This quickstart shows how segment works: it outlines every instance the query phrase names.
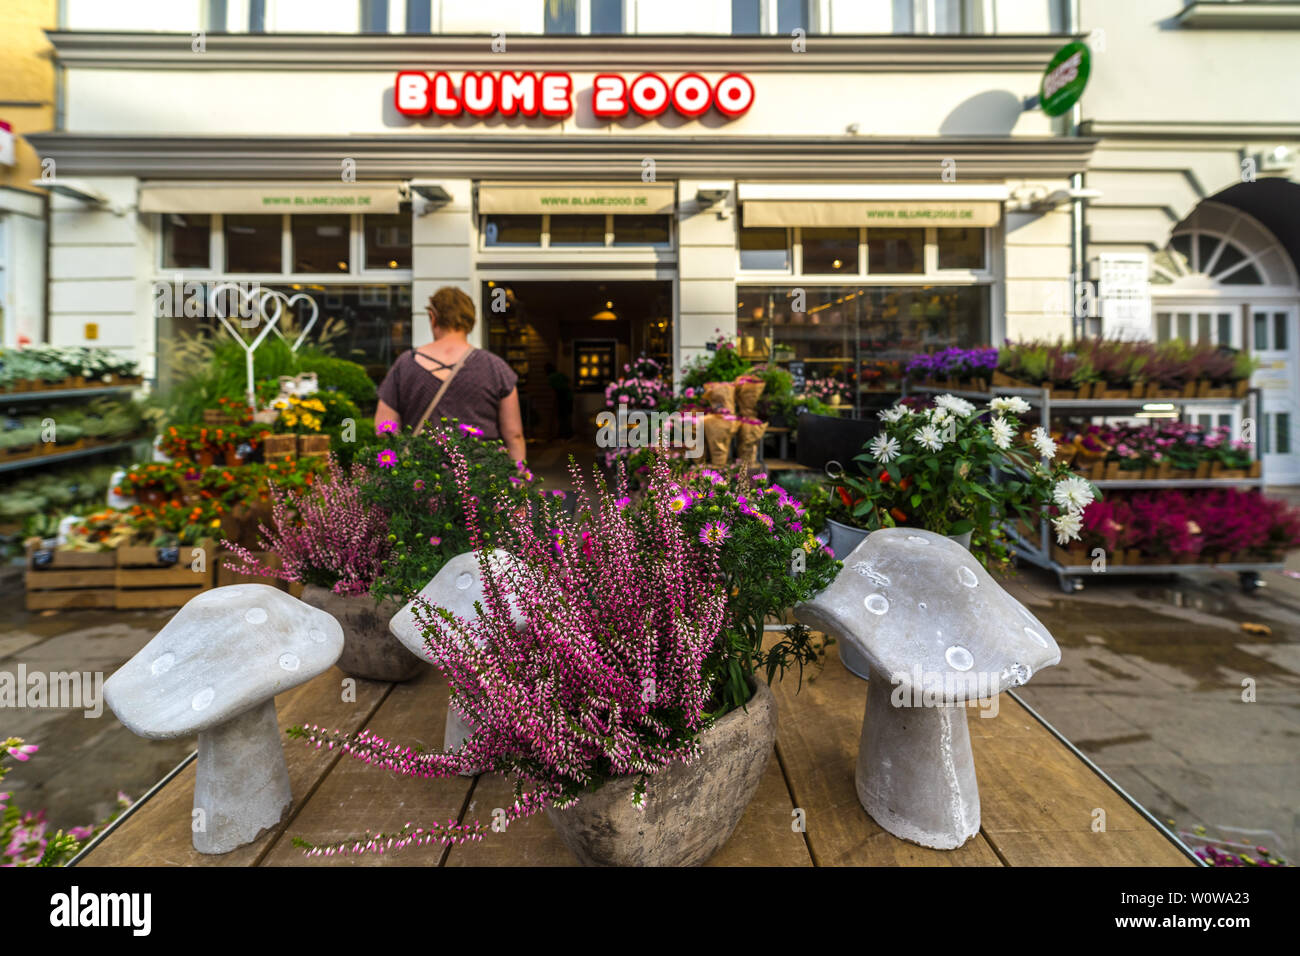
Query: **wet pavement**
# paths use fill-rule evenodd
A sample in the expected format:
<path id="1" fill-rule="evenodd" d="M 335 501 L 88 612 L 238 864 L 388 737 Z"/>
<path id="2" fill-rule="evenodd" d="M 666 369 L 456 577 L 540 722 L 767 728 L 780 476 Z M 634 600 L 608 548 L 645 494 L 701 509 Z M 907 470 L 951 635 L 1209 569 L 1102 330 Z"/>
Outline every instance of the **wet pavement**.
<path id="1" fill-rule="evenodd" d="M 1265 572 L 1267 586 L 1249 597 L 1239 592 L 1236 574 L 1158 578 L 1092 577 L 1082 592 L 1065 596 L 1050 573 L 1025 567 L 1005 584 L 1050 627 L 1062 648 L 1062 664 L 1037 674 L 1018 694 L 1159 819 L 1176 821 L 1178 829 L 1231 827 L 1275 834 L 1258 838 L 1294 860 L 1300 853 L 1300 556 L 1295 551 L 1287 564 L 1293 575 Z M 47 806 L 52 828 L 87 824 L 110 813 L 119 790 L 138 798 L 193 749 L 195 740 L 147 741 L 130 734 L 106 709 L 99 717 L 85 717 L 82 710 L 0 708 L 0 736 L 18 735 L 43 748 L 29 763 L 18 765 L 4 783 L 26 810 Z M 9 567 L 0 578 L 0 603 L 7 609 L 0 630 L 0 672 L 98 671 L 105 679 L 149 641 L 171 615 L 166 611 L 68 611 L 32 614 L 22 610 L 21 575 Z M 1242 698 L 1253 687 L 1254 702 Z M 1242 625 L 1263 625 L 1249 633 Z"/>

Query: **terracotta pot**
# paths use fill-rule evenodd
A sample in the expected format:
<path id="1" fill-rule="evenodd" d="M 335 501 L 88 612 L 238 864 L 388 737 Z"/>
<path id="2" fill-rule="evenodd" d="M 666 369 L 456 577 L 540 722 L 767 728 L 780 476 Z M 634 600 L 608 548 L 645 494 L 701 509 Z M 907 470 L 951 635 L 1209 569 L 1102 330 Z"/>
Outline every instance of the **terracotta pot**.
<path id="1" fill-rule="evenodd" d="M 244 458 L 239 455 L 237 451 L 237 446 L 230 445 L 223 448 L 224 465 L 229 466 L 238 466 L 244 464 Z"/>
<path id="2" fill-rule="evenodd" d="M 206 448 L 196 454 L 196 462 L 200 468 L 212 467 L 215 463 L 215 454 L 210 448 Z"/>
<path id="3" fill-rule="evenodd" d="M 162 489 L 154 487 L 140 489 L 136 494 L 141 503 L 151 507 L 156 507 L 162 503 L 165 498 L 165 494 Z"/>
<path id="4" fill-rule="evenodd" d="M 340 669 L 351 676 L 375 680 L 397 682 L 408 680 L 420 672 L 424 665 L 407 650 L 389 630 L 389 620 L 401 607 L 401 603 L 389 600 L 377 606 L 370 594 L 340 595 L 328 589 L 309 584 L 302 590 L 301 601 L 330 614 L 338 620 L 344 631 L 344 649 L 337 663 Z"/>
<path id="5" fill-rule="evenodd" d="M 690 764 L 675 762 L 647 778 L 645 809 L 637 810 L 630 801 L 636 777 L 617 778 L 568 808 L 561 810 L 548 807 L 545 812 L 563 842 L 582 864 L 590 866 L 697 866 L 703 864 L 727 842 L 755 794 L 773 752 L 777 723 L 775 699 L 764 682 L 756 681 L 754 693 L 745 707 L 731 711 L 700 736 L 701 754 Z"/>

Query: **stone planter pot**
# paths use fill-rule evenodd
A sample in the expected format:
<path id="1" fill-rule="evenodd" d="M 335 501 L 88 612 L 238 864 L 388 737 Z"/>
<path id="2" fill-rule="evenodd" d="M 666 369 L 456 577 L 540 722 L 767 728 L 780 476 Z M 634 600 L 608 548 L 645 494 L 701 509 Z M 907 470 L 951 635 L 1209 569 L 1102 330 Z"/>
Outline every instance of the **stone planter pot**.
<path id="1" fill-rule="evenodd" d="M 584 866 L 697 866 L 704 863 L 727 842 L 755 794 L 773 750 L 777 724 L 776 702 L 765 682 L 755 681 L 755 690 L 746 707 L 729 712 L 701 736 L 701 755 L 691 764 L 675 763 L 647 778 L 645 810 L 634 809 L 631 800 L 635 777 L 613 780 L 563 811 L 548 807 L 545 811 L 563 842 Z"/>
<path id="2" fill-rule="evenodd" d="M 865 680 L 870 678 L 868 661 L 858 650 L 848 643 L 840 641 L 837 644 L 841 661 L 845 668 L 858 677 Z M 834 544 L 834 528 L 832 528 L 832 541 L 831 545 L 837 559 L 844 560 L 848 555 L 870 532 L 844 525 L 838 525 L 844 529 L 856 533 L 858 537 L 842 556 Z M 972 532 L 968 531 L 962 535 L 948 537 L 969 550 Z M 835 525 L 840 524 L 828 519 L 828 524 Z"/>
<path id="3" fill-rule="evenodd" d="M 870 532 L 864 529 L 854 527 L 828 518 L 827 525 L 829 532 L 829 545 L 836 559 L 844 560 Z"/>
<path id="4" fill-rule="evenodd" d="M 388 621 L 402 607 L 399 602 L 388 600 L 377 606 L 370 594 L 340 595 L 326 588 L 309 585 L 302 590 L 301 601 L 328 613 L 338 620 L 344 631 L 344 649 L 337 662 L 340 669 L 351 676 L 382 681 L 399 682 L 412 679 L 424 666 L 389 632 Z"/>

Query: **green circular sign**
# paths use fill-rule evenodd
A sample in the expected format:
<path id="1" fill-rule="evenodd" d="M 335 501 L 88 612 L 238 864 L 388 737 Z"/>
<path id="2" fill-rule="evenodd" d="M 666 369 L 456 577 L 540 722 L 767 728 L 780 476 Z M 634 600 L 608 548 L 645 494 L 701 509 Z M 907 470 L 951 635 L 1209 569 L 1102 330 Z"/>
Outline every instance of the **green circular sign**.
<path id="1" fill-rule="evenodd" d="M 1083 92 L 1090 74 L 1090 53 L 1085 43 L 1075 41 L 1063 46 L 1053 57 L 1044 72 L 1040 85 L 1040 104 L 1044 113 L 1054 117 L 1063 114 L 1077 102 Z"/>

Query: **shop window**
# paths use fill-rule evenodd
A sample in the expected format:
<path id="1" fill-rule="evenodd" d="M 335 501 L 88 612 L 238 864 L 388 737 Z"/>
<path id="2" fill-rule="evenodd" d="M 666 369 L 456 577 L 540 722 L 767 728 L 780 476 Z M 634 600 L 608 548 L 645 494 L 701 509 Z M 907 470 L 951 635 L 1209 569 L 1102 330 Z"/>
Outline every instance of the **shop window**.
<path id="1" fill-rule="evenodd" d="M 429 34 L 432 28 L 431 5 L 432 0 L 407 0 L 405 16 L 405 32 L 409 34 Z"/>
<path id="2" fill-rule="evenodd" d="M 670 224 L 668 215 L 614 215 L 613 220 L 613 245 L 664 245 L 670 242 Z"/>
<path id="3" fill-rule="evenodd" d="M 364 269 L 371 270 L 411 269 L 411 222 L 409 217 L 404 215 L 365 215 L 363 222 L 364 250 Z"/>
<path id="4" fill-rule="evenodd" d="M 164 269 L 208 269 L 210 265 L 210 247 L 211 217 L 206 214 L 167 214 L 162 217 L 162 259 L 161 264 Z"/>
<path id="5" fill-rule="evenodd" d="M 291 228 L 293 271 L 299 273 L 329 273 L 348 272 L 350 259 L 350 222 L 348 215 L 296 215 L 291 217 Z"/>
<path id="6" fill-rule="evenodd" d="M 804 274 L 835 274 L 840 273 L 855 274 L 859 271 L 858 260 L 859 230 L 855 228 L 805 228 L 800 231 Z"/>
<path id="7" fill-rule="evenodd" d="M 278 215 L 225 215 L 223 232 L 226 252 L 226 271 L 233 273 L 278 273 L 283 271 L 282 244 L 282 217 Z"/>
<path id="8" fill-rule="evenodd" d="M 867 244 L 868 248 L 867 271 L 872 274 L 919 274 L 924 272 L 925 229 L 871 229 L 867 230 Z"/>
<path id="9" fill-rule="evenodd" d="M 747 270 L 790 271 L 791 263 L 790 246 L 788 229 L 783 228 L 742 228 L 739 233 L 740 269 Z"/>
<path id="10" fill-rule="evenodd" d="M 606 217 L 602 215 L 551 215 L 549 219 L 549 229 L 550 245 L 605 245 Z"/>
<path id="11" fill-rule="evenodd" d="M 986 268 L 985 252 L 986 248 L 985 230 L 977 228 L 938 228 L 936 237 L 938 253 L 937 266 L 940 270 L 949 269 L 982 270 Z"/>
<path id="12" fill-rule="evenodd" d="M 542 0 L 544 9 L 544 34 L 553 34 L 570 35 L 578 33 L 578 0 Z"/>
<path id="13" fill-rule="evenodd" d="M 389 5 L 387 0 L 361 0 L 360 7 L 360 32 L 365 34 L 388 33 L 388 28 Z"/>
<path id="14" fill-rule="evenodd" d="M 623 0 L 590 0 L 590 33 L 597 35 L 615 35 L 624 33 L 623 10 Z"/>
<path id="15" fill-rule="evenodd" d="M 542 215 L 494 215 L 485 217 L 484 230 L 485 244 L 489 246 L 518 246 L 523 245 L 540 246 L 542 231 Z"/>

